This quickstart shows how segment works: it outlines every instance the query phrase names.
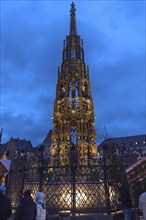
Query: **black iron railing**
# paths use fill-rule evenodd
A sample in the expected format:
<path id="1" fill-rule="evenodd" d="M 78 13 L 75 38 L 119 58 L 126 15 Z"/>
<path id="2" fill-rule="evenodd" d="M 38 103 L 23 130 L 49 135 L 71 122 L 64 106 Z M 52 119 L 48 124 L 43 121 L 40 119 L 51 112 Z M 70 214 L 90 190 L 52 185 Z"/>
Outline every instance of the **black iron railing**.
<path id="1" fill-rule="evenodd" d="M 68 210 L 73 213 L 88 212 L 94 212 L 105 213 L 109 214 L 114 211 L 118 210 L 119 203 L 118 200 L 118 191 L 115 185 L 111 183 L 109 173 L 110 167 L 104 164 L 99 166 L 75 166 L 37 167 L 32 167 L 31 169 L 11 170 L 9 176 L 9 184 L 8 193 L 14 207 L 17 206 L 22 196 L 22 192 L 28 189 L 30 189 L 35 200 L 35 193 L 38 191 L 43 191 L 45 195 L 45 199 L 46 207 L 49 213 L 57 213 L 61 210 Z"/>

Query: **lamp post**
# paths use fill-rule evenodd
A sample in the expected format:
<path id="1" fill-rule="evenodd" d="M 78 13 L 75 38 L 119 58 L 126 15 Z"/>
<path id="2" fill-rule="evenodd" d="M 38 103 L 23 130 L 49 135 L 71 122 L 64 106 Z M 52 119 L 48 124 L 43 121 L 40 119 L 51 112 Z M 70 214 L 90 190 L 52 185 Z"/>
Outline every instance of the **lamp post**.
<path id="1" fill-rule="evenodd" d="M 27 158 L 26 154 L 23 150 L 21 151 L 20 151 L 18 155 L 19 155 L 18 159 L 19 157 L 20 169 L 20 174 L 22 171 L 22 180 L 20 192 L 20 200 L 22 198 L 23 194 L 25 179 L 27 167 Z"/>
<path id="2" fill-rule="evenodd" d="M 104 184 L 105 195 L 106 203 L 107 214 L 110 214 L 110 205 L 109 192 L 108 185 L 107 180 L 108 182 L 107 175 L 107 149 L 108 151 L 107 147 L 108 147 L 107 145 L 103 145 L 103 170 Z"/>
<path id="3" fill-rule="evenodd" d="M 45 149 L 44 145 L 40 145 L 39 148 L 39 153 L 40 151 L 39 158 L 39 163 L 40 161 L 39 166 L 40 175 L 39 182 L 39 190 L 41 193 L 42 189 L 42 185 L 44 170 L 44 147 Z"/>

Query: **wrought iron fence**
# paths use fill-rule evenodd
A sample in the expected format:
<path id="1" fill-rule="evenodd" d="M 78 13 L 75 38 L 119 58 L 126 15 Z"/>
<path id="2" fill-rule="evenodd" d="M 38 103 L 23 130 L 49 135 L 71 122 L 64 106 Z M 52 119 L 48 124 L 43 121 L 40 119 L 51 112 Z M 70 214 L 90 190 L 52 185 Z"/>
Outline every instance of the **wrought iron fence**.
<path id="1" fill-rule="evenodd" d="M 35 195 L 38 190 L 44 192 L 46 206 L 48 213 L 57 213 L 61 210 L 69 210 L 73 213 L 89 212 L 104 213 L 110 213 L 114 211 L 118 210 L 119 206 L 118 197 L 119 197 L 117 187 L 111 182 L 111 175 L 110 166 L 99 165 L 101 166 L 75 166 L 37 167 L 33 167 L 29 169 L 24 168 L 24 169 L 11 170 L 9 176 L 9 183 L 8 194 L 12 201 L 13 207 L 16 208 L 20 200 L 24 191 L 28 189 L 32 190 L 32 195 L 35 200 Z"/>

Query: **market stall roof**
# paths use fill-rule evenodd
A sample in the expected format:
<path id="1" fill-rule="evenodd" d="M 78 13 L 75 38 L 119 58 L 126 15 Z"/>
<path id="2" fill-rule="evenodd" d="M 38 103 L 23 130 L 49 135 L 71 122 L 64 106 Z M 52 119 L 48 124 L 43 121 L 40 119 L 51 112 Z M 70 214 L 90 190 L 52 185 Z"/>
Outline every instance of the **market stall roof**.
<path id="1" fill-rule="evenodd" d="M 5 167 L 8 172 L 10 169 L 11 160 L 0 160 L 0 163 Z"/>
<path id="2" fill-rule="evenodd" d="M 133 181 L 131 180 L 135 179 L 138 181 L 142 181 L 145 177 L 146 179 L 146 155 L 145 157 L 141 157 L 138 161 L 129 166 L 126 170 L 127 176 L 130 181 Z"/>
<path id="3" fill-rule="evenodd" d="M 138 161 L 129 166 L 126 170 L 126 173 L 128 173 L 139 166 L 140 166 L 144 163 L 146 163 L 146 155 L 145 157 L 141 157 Z"/>

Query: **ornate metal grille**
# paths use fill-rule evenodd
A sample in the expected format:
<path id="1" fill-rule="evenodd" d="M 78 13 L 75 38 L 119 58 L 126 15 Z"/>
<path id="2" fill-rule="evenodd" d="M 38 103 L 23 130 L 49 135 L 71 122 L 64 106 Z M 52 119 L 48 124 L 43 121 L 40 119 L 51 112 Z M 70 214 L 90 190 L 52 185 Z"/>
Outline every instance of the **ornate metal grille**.
<path id="1" fill-rule="evenodd" d="M 11 170 L 9 178 L 10 180 L 8 193 L 12 201 L 14 207 L 16 207 L 19 201 L 22 196 L 23 191 L 30 189 L 35 200 L 35 193 L 38 191 L 43 191 L 45 195 L 45 199 L 46 207 L 49 213 L 57 213 L 61 210 L 69 210 L 73 213 L 88 212 L 97 212 L 102 213 L 104 212 L 109 213 L 116 210 L 118 207 L 118 193 L 115 186 L 111 185 L 108 176 L 108 170 L 110 170 L 108 166 L 103 166 L 80 166 L 79 167 L 73 166 L 40 167 L 38 168 L 34 167 L 30 169 L 24 169 L 12 171 Z"/>

